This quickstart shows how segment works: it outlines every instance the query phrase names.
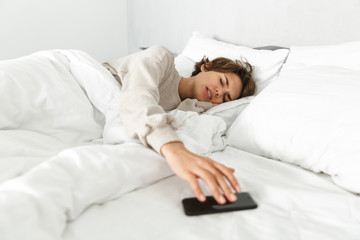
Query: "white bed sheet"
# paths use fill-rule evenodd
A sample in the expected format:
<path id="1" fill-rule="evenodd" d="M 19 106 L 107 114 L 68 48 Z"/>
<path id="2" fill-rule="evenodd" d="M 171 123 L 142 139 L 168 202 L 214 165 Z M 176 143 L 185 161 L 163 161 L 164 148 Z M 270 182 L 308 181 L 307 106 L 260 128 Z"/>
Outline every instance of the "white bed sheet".
<path id="1" fill-rule="evenodd" d="M 296 166 L 251 154 L 228 146 L 224 151 L 211 154 L 212 158 L 235 168 L 236 176 L 244 190 L 250 193 L 258 204 L 258 209 L 219 214 L 214 214 L 195 217 L 189 217 L 184 214 L 181 202 L 182 198 L 192 196 L 189 186 L 174 175 L 144 188 L 137 189 L 105 204 L 92 206 L 75 221 L 68 223 L 64 236 L 64 240 L 93 239 L 182 239 L 193 240 L 204 239 L 274 239 L 278 240 L 305 239 L 337 239 L 344 239 L 351 240 L 360 239 L 360 197 L 346 191 L 335 185 L 327 175 L 310 172 Z"/>

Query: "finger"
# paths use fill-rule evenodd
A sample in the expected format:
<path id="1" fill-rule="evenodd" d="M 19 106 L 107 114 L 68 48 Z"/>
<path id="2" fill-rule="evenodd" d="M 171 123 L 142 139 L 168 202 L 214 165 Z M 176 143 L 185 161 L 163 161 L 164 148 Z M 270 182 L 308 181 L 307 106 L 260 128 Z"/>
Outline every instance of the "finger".
<path id="1" fill-rule="evenodd" d="M 194 175 L 190 176 L 189 175 L 188 181 L 196 197 L 200 202 L 204 202 L 206 199 L 205 195 L 204 194 L 201 189 L 197 179 Z"/>
<path id="2" fill-rule="evenodd" d="M 214 162 L 214 164 L 224 175 L 230 183 L 235 191 L 239 193 L 241 192 L 241 188 L 238 182 L 233 173 L 234 173 L 233 169 L 225 166 L 224 165 L 217 162 Z"/>
<path id="3" fill-rule="evenodd" d="M 237 198 L 231 190 L 228 184 L 225 180 L 223 175 L 219 173 L 216 175 L 216 179 L 218 183 L 218 184 L 228 200 L 231 202 L 235 202 L 237 199 Z"/>
<path id="4" fill-rule="evenodd" d="M 200 178 L 204 180 L 212 194 L 214 198 L 219 204 L 223 204 L 226 203 L 226 200 L 222 194 L 219 189 L 220 186 L 219 186 L 217 181 L 214 175 L 210 172 L 202 168 L 196 170 L 197 174 Z"/>
<path id="5" fill-rule="evenodd" d="M 214 165 L 216 164 L 210 164 L 215 162 L 211 160 L 212 161 L 207 162 L 207 164 L 202 164 L 202 167 L 209 171 L 214 177 L 217 183 L 217 187 L 218 185 L 226 197 L 230 202 L 232 202 L 236 201 L 237 198 L 236 197 L 231 190 L 228 183 L 224 178 L 224 174 Z M 228 169 L 229 172 L 233 173 L 233 169 L 229 168 Z"/>
<path id="6" fill-rule="evenodd" d="M 236 196 L 233 194 L 228 185 L 230 185 L 225 181 L 223 177 L 225 176 L 229 181 L 231 185 L 236 192 L 241 192 L 241 189 L 233 173 L 234 173 L 235 169 L 231 168 L 229 168 L 211 159 L 208 159 L 209 161 L 203 163 L 202 166 L 204 168 L 213 174 L 216 178 L 218 182 L 218 184 L 224 193 L 227 199 L 231 201 L 231 202 L 236 201 Z"/>

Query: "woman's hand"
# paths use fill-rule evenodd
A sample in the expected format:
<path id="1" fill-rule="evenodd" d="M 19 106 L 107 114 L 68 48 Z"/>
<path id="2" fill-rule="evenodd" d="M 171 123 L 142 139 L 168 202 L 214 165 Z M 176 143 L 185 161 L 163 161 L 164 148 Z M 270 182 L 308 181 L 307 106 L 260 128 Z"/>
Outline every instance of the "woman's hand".
<path id="1" fill-rule="evenodd" d="M 240 192 L 241 190 L 237 181 L 233 174 L 235 170 L 227 167 L 209 158 L 197 155 L 187 150 L 181 142 L 171 142 L 163 145 L 161 148 L 161 153 L 166 159 L 168 164 L 175 174 L 185 181 L 189 182 L 194 193 L 198 200 L 202 202 L 206 200 L 206 198 L 199 185 L 197 178 L 200 178 L 207 184 L 215 199 L 220 204 L 224 204 L 226 200 L 220 191 L 221 190 L 229 201 L 232 202 L 236 201 L 236 197 L 233 193 L 225 179 L 226 178 L 236 192 Z"/>

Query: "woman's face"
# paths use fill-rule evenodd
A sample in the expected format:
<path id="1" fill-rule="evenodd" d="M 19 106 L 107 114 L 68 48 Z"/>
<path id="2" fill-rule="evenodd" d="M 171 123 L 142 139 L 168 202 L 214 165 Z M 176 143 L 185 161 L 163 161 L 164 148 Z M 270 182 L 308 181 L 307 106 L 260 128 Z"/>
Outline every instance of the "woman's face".
<path id="1" fill-rule="evenodd" d="M 200 101 L 204 101 L 211 102 L 215 105 L 234 100 L 239 98 L 242 90 L 242 83 L 239 76 L 234 73 L 223 73 L 212 71 L 203 71 L 195 76 L 194 87 L 194 97 Z"/>

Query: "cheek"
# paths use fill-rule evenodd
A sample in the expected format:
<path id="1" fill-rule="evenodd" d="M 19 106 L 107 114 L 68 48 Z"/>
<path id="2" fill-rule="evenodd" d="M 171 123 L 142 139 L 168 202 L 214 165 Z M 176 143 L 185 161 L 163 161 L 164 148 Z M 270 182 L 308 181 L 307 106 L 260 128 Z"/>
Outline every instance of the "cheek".
<path id="1" fill-rule="evenodd" d="M 205 87 L 204 85 L 200 85 L 200 84 L 193 90 L 195 90 L 194 93 L 194 97 L 199 100 L 202 101 L 206 101 L 207 99 L 205 97 Z"/>
<path id="2" fill-rule="evenodd" d="M 214 87 L 222 87 L 221 83 L 220 82 L 220 77 L 216 76 L 214 76 L 208 79 L 208 84 Z"/>
<path id="3" fill-rule="evenodd" d="M 196 88 L 195 93 L 195 97 L 199 100 L 204 100 L 204 96 L 203 91 L 204 91 L 202 87 L 198 86 L 198 88 Z"/>

